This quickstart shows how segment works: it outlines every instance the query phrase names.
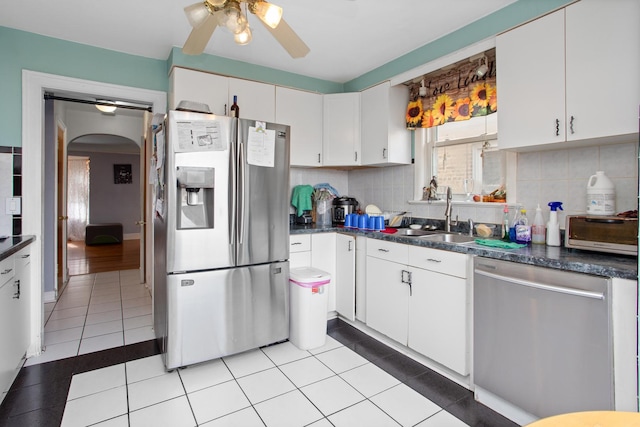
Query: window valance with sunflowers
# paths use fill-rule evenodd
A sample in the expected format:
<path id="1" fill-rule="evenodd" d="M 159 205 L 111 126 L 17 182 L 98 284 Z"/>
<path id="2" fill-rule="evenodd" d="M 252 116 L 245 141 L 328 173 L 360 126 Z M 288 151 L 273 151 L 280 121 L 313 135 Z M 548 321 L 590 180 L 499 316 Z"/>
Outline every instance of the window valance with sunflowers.
<path id="1" fill-rule="evenodd" d="M 473 117 L 488 115 L 497 111 L 496 69 L 495 62 L 495 49 L 488 51 L 440 70 L 427 74 L 421 79 L 414 79 L 408 84 L 410 91 L 410 100 L 406 112 L 407 129 L 426 128 L 441 125 L 448 122 L 468 120 Z M 482 71 L 487 70 L 481 77 L 477 72 L 482 65 L 486 65 Z"/>

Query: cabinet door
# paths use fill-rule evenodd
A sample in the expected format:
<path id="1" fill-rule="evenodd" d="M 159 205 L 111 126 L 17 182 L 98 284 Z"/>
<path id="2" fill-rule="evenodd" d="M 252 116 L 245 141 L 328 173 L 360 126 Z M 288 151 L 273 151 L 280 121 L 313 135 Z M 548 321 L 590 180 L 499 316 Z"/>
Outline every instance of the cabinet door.
<path id="1" fill-rule="evenodd" d="M 336 238 L 336 311 L 341 315 L 347 319 L 353 321 L 355 320 L 355 258 L 356 246 L 355 237 L 337 233 Z"/>
<path id="2" fill-rule="evenodd" d="M 15 370 L 18 365 L 20 358 L 18 354 L 17 344 L 19 340 L 19 333 L 14 323 L 19 314 L 19 304 L 18 300 L 14 298 L 16 288 L 13 279 L 0 286 L 0 339 L 2 343 L 0 346 L 0 391 L 3 392 L 7 391 L 11 384 Z"/>
<path id="3" fill-rule="evenodd" d="M 219 115 L 227 115 L 229 105 L 228 102 L 228 78 L 223 76 L 175 67 L 171 70 L 170 80 L 169 103 L 169 109 L 175 109 L 178 105 L 180 101 L 193 101 L 207 104 L 213 113 Z"/>
<path id="4" fill-rule="evenodd" d="M 30 247 L 26 247 L 15 254 L 16 275 L 13 282 L 16 284 L 16 292 L 19 285 L 18 312 L 18 316 L 16 317 L 14 325 L 17 331 L 18 337 L 16 344 L 18 353 L 18 357 L 22 357 L 28 349 L 30 341 L 30 321 L 31 317 L 30 302 L 31 291 L 30 272 Z"/>
<path id="5" fill-rule="evenodd" d="M 360 93 L 324 94 L 323 101 L 323 166 L 349 166 L 360 165 Z"/>
<path id="6" fill-rule="evenodd" d="M 604 2 L 600 0 L 583 0 L 566 8 L 566 86 L 568 127 L 567 132 L 567 140 L 575 140 L 627 134 L 638 134 L 638 107 L 640 103 L 640 27 L 640 3 L 636 0 L 618 0 L 611 2 Z M 570 122 L 573 116 L 573 130 Z M 501 110 L 500 121 L 503 119 Z"/>
<path id="7" fill-rule="evenodd" d="M 496 54 L 498 69 L 497 87 L 499 100 L 498 143 L 500 149 L 507 149 L 565 141 L 565 97 L 564 82 L 565 76 L 564 63 L 565 59 L 564 42 L 564 9 L 502 34 L 496 38 Z M 593 62 L 598 62 L 600 58 L 592 57 Z"/>
<path id="8" fill-rule="evenodd" d="M 420 269 L 412 268 L 412 294 L 409 305 L 409 319 L 408 346 L 431 359 L 463 375 L 469 375 L 468 358 L 468 348 L 467 307 L 468 303 L 467 290 L 467 283 L 465 279 Z"/>
<path id="9" fill-rule="evenodd" d="M 328 312 L 332 312 L 336 310 L 336 288 L 337 284 L 336 263 L 336 233 L 320 233 L 311 235 L 311 266 L 329 273 L 331 277 L 331 282 L 329 286 L 328 303 Z"/>
<path id="10" fill-rule="evenodd" d="M 391 87 L 388 81 L 361 92 L 361 137 L 362 165 L 409 164 L 411 160 L 411 146 L 410 133 L 406 128 L 405 116 L 404 114 L 409 97 L 408 88 L 403 85 Z"/>
<path id="11" fill-rule="evenodd" d="M 275 122 L 275 85 L 266 84 L 242 79 L 229 78 L 228 102 L 230 106 L 233 102 L 233 95 L 237 96 L 237 102 L 240 109 L 240 118 L 271 122 Z"/>
<path id="12" fill-rule="evenodd" d="M 320 94 L 280 87 L 276 87 L 276 113 L 275 122 L 291 126 L 290 145 L 290 166 L 322 166 L 322 132 L 323 96 Z"/>
<path id="13" fill-rule="evenodd" d="M 404 265 L 369 256 L 367 256 L 367 265 L 366 322 L 368 326 L 402 344 L 407 346 L 408 324 L 409 295 L 410 289 L 408 284 L 402 282 L 403 272 L 407 272 L 407 267 Z"/>

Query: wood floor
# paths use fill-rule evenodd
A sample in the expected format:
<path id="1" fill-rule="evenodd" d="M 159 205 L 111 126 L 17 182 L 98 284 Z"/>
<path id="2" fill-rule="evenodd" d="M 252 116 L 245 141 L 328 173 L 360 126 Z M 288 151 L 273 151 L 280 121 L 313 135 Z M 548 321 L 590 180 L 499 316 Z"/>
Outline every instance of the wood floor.
<path id="1" fill-rule="evenodd" d="M 120 244 L 112 244 L 94 245 L 86 246 L 83 241 L 69 241 L 67 244 L 67 263 L 70 276 L 120 270 L 137 269 L 140 267 L 140 241 L 136 239 L 134 240 L 125 240 Z"/>

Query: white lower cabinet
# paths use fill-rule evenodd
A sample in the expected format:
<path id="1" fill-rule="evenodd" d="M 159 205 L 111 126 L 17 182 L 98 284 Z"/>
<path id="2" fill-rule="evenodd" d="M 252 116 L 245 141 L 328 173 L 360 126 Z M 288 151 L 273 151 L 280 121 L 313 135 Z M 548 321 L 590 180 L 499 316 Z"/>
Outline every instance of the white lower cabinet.
<path id="1" fill-rule="evenodd" d="M 355 274 L 356 262 L 356 238 L 353 236 L 337 233 L 336 238 L 336 284 L 335 288 L 336 292 L 336 310 L 338 314 L 351 321 L 355 321 L 356 295 L 355 283 L 356 278 Z"/>
<path id="2" fill-rule="evenodd" d="M 290 268 L 309 266 L 325 271 L 332 277 L 329 285 L 328 306 L 328 313 L 336 312 L 350 320 L 355 320 L 355 237 L 338 233 L 316 233 L 312 234 L 298 234 L 290 235 Z"/>
<path id="3" fill-rule="evenodd" d="M 30 331 L 29 288 L 29 248 L 27 247 L 0 262 L 0 270 L 2 274 L 0 282 L 0 343 L 0 388 L 3 400 L 20 366 L 29 344 Z"/>
<path id="4" fill-rule="evenodd" d="M 311 265 L 311 234 L 295 234 L 290 236 L 290 255 L 289 259 L 290 269 L 295 268 L 309 266 Z"/>
<path id="5" fill-rule="evenodd" d="M 367 257 L 366 322 L 369 327 L 410 348 L 453 371 L 465 376 L 469 374 L 469 285 L 468 280 L 470 264 L 468 255 L 427 248 L 369 239 L 367 243 Z"/>

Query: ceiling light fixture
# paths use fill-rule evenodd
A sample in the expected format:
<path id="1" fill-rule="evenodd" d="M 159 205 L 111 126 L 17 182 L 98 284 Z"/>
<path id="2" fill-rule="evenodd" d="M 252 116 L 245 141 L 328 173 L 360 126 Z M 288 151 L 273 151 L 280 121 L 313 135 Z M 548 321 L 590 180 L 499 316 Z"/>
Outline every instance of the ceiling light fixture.
<path id="1" fill-rule="evenodd" d="M 279 6 L 270 3 L 264 0 L 203 0 L 184 8 L 189 24 L 193 28 L 183 48 L 183 53 L 191 55 L 198 55 L 203 52 L 217 26 L 226 27 L 234 36 L 235 43 L 243 45 L 249 43 L 252 39 L 252 33 L 248 23 L 248 17 L 249 13 L 256 15 L 269 31 L 293 58 L 300 58 L 306 56 L 311 51 L 283 19 L 283 9 Z M 241 9 L 241 3 L 245 6 L 244 10 Z"/>
<path id="2" fill-rule="evenodd" d="M 110 105 L 106 104 L 110 101 L 101 101 L 99 100 L 100 103 L 94 105 L 100 111 L 104 113 L 114 113 L 117 108 L 115 105 Z"/>
<path id="3" fill-rule="evenodd" d="M 282 17 L 283 12 L 282 8 L 276 5 L 269 3 L 265 1 L 257 1 L 249 3 L 249 8 L 251 12 L 260 18 L 265 24 L 274 29 L 278 26 Z"/>

